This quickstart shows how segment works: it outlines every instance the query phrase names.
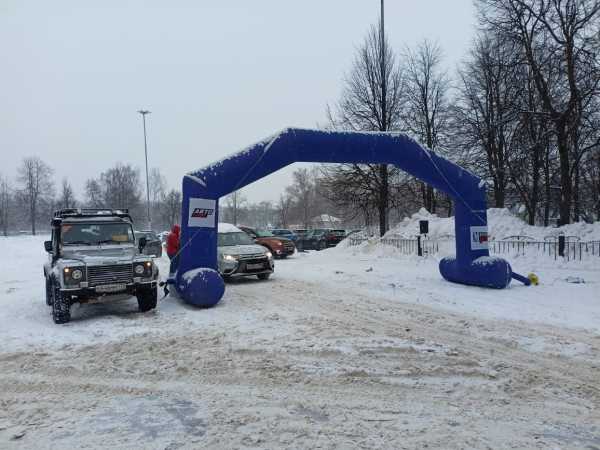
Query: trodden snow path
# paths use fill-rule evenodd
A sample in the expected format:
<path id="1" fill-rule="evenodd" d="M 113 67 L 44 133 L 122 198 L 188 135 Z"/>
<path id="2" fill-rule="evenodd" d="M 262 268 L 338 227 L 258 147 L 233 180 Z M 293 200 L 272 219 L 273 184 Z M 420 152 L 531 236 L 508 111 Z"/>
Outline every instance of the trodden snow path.
<path id="1" fill-rule="evenodd" d="M 16 238 L 3 241 L 0 276 L 4 280 L 0 326 L 0 448 L 395 448 L 600 448 L 600 332 L 597 321 L 600 310 L 594 293 L 600 285 L 599 273 L 593 266 L 539 269 L 542 280 L 553 280 L 536 288 L 515 287 L 501 292 L 454 286 L 440 280 L 434 262 L 338 249 L 277 261 L 276 274 L 270 281 L 243 280 L 229 284 L 223 301 L 211 310 L 193 309 L 174 298 L 166 298 L 155 313 L 137 314 L 135 301 L 77 308 L 72 324 L 55 326 L 44 303 L 41 273 L 42 238 Z M 561 281 L 576 271 L 587 281 L 581 286 Z"/>

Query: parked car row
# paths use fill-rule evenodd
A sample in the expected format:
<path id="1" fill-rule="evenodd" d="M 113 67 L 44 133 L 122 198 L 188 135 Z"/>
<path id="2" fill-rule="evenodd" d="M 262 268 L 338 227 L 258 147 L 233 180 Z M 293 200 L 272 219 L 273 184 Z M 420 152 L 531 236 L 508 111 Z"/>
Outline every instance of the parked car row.
<path id="1" fill-rule="evenodd" d="M 275 229 L 267 230 L 229 224 L 225 223 L 218 223 L 218 265 L 219 271 L 225 279 L 247 276 L 256 276 L 260 279 L 266 280 L 274 271 L 275 265 L 274 260 L 286 258 L 298 251 L 311 249 L 320 250 L 335 246 L 346 237 L 346 231 L 341 229 L 298 229 L 294 230 L 284 229 Z M 143 254 L 160 257 L 162 253 L 162 245 L 169 232 L 157 233 L 145 230 L 135 232 L 136 239 L 145 238 L 146 243 Z"/>

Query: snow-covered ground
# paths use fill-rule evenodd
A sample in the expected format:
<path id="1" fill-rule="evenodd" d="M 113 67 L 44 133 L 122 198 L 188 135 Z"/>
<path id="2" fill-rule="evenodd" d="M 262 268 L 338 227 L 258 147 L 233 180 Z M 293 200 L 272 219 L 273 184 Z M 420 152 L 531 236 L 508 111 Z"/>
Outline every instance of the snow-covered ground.
<path id="1" fill-rule="evenodd" d="M 0 237 L 0 448 L 73 448 L 425 448 L 600 448 L 600 258 L 578 262 L 526 257 L 510 260 L 516 272 L 535 272 L 541 279 L 540 286 L 526 287 L 516 283 L 501 291 L 449 284 L 439 276 L 436 257 L 421 258 L 400 255 L 395 248 L 372 244 L 304 253 L 276 263 L 276 274 L 270 281 L 241 280 L 228 284 L 224 299 L 214 309 L 193 309 L 172 296 L 161 301 L 157 311 L 141 314 L 134 299 L 111 304 L 74 307 L 72 323 L 56 326 L 44 301 L 42 268 L 44 237 Z M 168 261 L 161 259 L 159 263 L 165 273 Z M 585 283 L 571 283 L 575 276 Z"/>

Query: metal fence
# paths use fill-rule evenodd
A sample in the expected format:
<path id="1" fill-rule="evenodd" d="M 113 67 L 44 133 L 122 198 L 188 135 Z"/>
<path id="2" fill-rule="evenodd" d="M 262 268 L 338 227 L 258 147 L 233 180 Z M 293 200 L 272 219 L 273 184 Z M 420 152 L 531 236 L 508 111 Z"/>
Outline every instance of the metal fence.
<path id="1" fill-rule="evenodd" d="M 490 249 L 490 253 L 501 254 L 527 255 L 536 254 L 546 256 L 555 259 L 563 258 L 568 261 L 573 260 L 582 260 L 591 257 L 600 257 L 600 241 L 592 241 L 584 242 L 573 240 L 564 242 L 564 248 L 561 256 L 560 242 L 557 240 L 550 239 L 542 241 L 508 240 L 490 241 L 489 245 Z"/>
<path id="2" fill-rule="evenodd" d="M 556 259 L 563 258 L 568 261 L 573 260 L 581 260 L 593 257 L 600 257 L 600 241 L 592 241 L 582 242 L 575 239 L 567 240 L 564 244 L 563 255 L 561 256 L 559 241 L 551 238 L 543 241 L 520 239 L 508 239 L 489 242 L 489 249 L 491 254 L 505 254 L 525 256 L 534 256 L 538 255 Z M 351 246 L 357 246 L 370 239 L 374 239 L 379 243 L 396 247 L 402 254 L 418 254 L 418 239 L 396 238 L 392 237 L 380 239 L 378 238 L 352 237 L 348 239 Z M 429 239 L 422 239 L 421 244 L 423 255 L 438 253 L 442 246 L 445 252 L 447 246 L 449 251 L 454 244 L 454 239 L 433 240 Z"/>
<path id="3" fill-rule="evenodd" d="M 419 239 L 411 239 L 395 237 L 389 237 L 387 238 L 376 238 L 377 242 L 397 248 L 402 253 L 407 255 L 412 254 L 419 255 Z M 428 239 L 421 239 L 420 241 L 421 251 L 423 255 L 439 253 L 439 243 L 440 242 Z M 360 245 L 371 238 L 363 237 L 349 237 L 351 247 L 352 246 Z"/>

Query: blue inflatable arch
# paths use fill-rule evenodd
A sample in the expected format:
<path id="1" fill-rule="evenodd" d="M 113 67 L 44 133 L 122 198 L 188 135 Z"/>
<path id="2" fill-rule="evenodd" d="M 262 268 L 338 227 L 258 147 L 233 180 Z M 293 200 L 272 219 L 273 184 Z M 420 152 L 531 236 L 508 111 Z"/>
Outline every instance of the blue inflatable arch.
<path id="1" fill-rule="evenodd" d="M 456 257 L 444 258 L 440 263 L 440 272 L 445 279 L 453 282 L 485 287 L 504 288 L 510 283 L 512 272 L 509 264 L 503 259 L 489 257 L 487 242 L 486 191 L 482 180 L 453 163 L 424 148 L 408 136 L 395 133 L 333 132 L 302 129 L 288 129 L 202 169 L 190 173 L 184 177 L 181 230 L 181 249 L 179 267 L 174 282 L 177 290 L 186 302 L 200 306 L 211 306 L 217 303 L 224 293 L 224 283 L 217 271 L 217 227 L 219 215 L 218 199 L 295 162 L 392 164 L 452 197 L 455 207 Z"/>

